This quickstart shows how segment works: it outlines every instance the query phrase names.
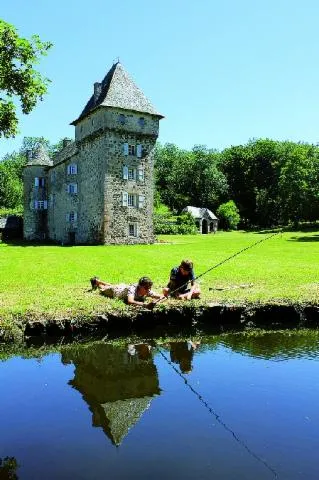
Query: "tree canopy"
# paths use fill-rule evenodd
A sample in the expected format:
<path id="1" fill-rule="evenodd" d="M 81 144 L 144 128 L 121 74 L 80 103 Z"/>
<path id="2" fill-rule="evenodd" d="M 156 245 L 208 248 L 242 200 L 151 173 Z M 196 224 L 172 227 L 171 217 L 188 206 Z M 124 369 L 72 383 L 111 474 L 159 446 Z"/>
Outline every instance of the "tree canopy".
<path id="1" fill-rule="evenodd" d="M 33 35 L 30 40 L 20 37 L 17 32 L 16 28 L 12 25 L 0 19 L 0 136 L 9 137 L 14 137 L 18 132 L 18 121 L 16 100 L 20 101 L 22 112 L 27 115 L 33 110 L 39 100 L 42 100 L 43 96 L 47 91 L 49 80 L 41 75 L 34 67 L 39 61 L 40 57 L 46 55 L 48 51 L 52 46 L 52 42 L 42 42 L 38 35 Z"/>

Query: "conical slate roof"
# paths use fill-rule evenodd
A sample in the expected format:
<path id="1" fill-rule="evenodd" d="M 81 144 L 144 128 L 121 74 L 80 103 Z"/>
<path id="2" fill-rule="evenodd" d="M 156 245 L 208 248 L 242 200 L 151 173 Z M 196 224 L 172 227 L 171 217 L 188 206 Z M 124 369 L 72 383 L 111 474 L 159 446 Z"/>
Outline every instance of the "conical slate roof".
<path id="1" fill-rule="evenodd" d="M 32 156 L 30 156 L 28 161 L 26 165 L 29 166 L 39 165 L 40 166 L 50 166 L 54 165 L 48 154 L 46 149 L 45 148 L 42 144 L 38 144 L 38 145 Z"/>
<path id="2" fill-rule="evenodd" d="M 140 89 L 138 88 L 119 62 L 114 64 L 100 84 L 95 84 L 95 94 L 93 94 L 78 118 L 70 124 L 76 125 L 78 121 L 85 117 L 93 110 L 99 107 L 111 107 L 151 114 L 163 118 L 163 115 L 157 112 L 155 108 Z"/>
<path id="3" fill-rule="evenodd" d="M 127 435 L 129 431 L 139 420 L 142 415 L 150 406 L 153 397 L 143 397 L 141 398 L 135 398 L 120 400 L 114 402 L 110 402 L 100 405 L 98 418 L 95 412 L 94 420 L 95 420 L 94 426 L 98 426 L 102 427 L 105 434 L 109 437 L 113 444 L 119 446 Z"/>

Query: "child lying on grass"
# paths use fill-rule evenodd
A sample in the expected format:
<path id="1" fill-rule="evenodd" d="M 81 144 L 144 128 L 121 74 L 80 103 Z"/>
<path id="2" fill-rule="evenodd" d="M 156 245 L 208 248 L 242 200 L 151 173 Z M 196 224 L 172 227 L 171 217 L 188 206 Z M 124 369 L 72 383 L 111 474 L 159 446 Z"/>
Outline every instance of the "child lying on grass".
<path id="1" fill-rule="evenodd" d="M 102 294 L 109 298 L 116 298 L 121 300 L 130 305 L 139 306 L 143 306 L 149 309 L 153 309 L 155 305 L 155 302 L 144 303 L 147 297 L 155 299 L 163 298 L 162 296 L 151 290 L 153 283 L 151 279 L 147 277 L 143 277 L 139 279 L 138 283 L 128 285 L 123 283 L 115 285 L 101 280 L 97 277 L 94 277 L 90 279 L 92 290 L 99 289 Z"/>

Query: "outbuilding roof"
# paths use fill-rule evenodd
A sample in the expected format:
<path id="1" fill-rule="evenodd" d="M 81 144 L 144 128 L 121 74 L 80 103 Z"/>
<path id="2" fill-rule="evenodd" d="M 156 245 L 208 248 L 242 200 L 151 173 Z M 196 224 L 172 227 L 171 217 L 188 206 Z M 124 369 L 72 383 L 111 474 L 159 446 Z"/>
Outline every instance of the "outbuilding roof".
<path id="1" fill-rule="evenodd" d="M 207 217 L 213 220 L 217 220 L 217 218 L 214 213 L 207 208 L 203 208 L 190 206 L 186 206 L 183 211 L 190 213 L 194 218 L 202 218 Z"/>
<path id="2" fill-rule="evenodd" d="M 112 107 L 144 113 L 148 113 L 163 118 L 163 116 L 158 112 L 140 89 L 139 89 L 119 62 L 112 65 L 112 67 L 101 82 L 94 85 L 94 92 L 78 118 L 71 123 L 71 124 L 75 125 L 83 118 L 98 107 Z"/>

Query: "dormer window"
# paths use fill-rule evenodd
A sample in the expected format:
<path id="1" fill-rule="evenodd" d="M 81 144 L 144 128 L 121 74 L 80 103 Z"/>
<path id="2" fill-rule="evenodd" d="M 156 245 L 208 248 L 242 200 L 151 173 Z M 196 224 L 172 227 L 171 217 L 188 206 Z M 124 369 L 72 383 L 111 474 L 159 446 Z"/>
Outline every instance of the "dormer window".
<path id="1" fill-rule="evenodd" d="M 124 114 L 120 114 L 118 117 L 118 122 L 122 125 L 124 125 L 126 122 L 126 118 Z"/>
<path id="2" fill-rule="evenodd" d="M 144 117 L 140 117 L 138 120 L 138 123 L 141 128 L 144 128 L 146 124 L 145 118 Z"/>

